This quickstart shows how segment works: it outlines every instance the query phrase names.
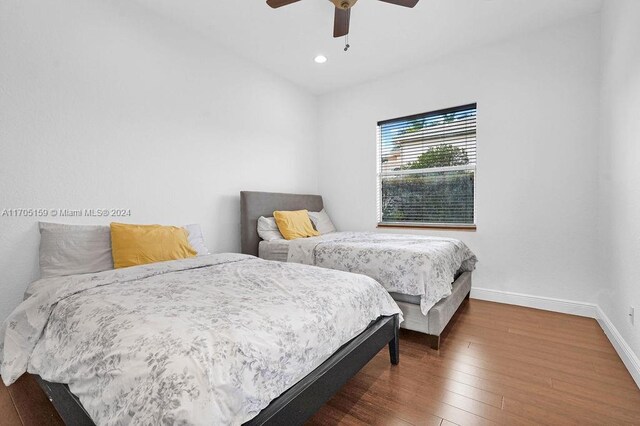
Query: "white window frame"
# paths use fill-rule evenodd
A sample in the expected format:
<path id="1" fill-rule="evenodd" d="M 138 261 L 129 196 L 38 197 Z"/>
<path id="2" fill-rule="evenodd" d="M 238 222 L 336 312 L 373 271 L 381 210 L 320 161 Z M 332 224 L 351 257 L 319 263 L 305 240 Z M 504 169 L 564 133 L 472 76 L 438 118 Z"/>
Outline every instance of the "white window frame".
<path id="1" fill-rule="evenodd" d="M 458 107 L 445 109 L 388 120 L 381 121 L 377 124 L 376 139 L 376 147 L 377 179 L 376 191 L 377 227 L 418 228 L 437 228 L 467 230 L 476 230 L 477 214 L 477 122 L 476 117 L 476 163 L 465 165 L 421 169 L 399 170 L 382 172 L 381 150 L 382 146 L 381 139 L 381 124 L 392 121 L 408 120 L 424 117 L 443 115 L 447 113 L 466 109 L 475 108 L 477 118 L 477 104 L 474 103 Z M 452 171 L 463 171 L 465 170 L 474 171 L 474 200 L 473 223 L 447 223 L 425 222 L 412 222 L 406 221 L 398 222 L 382 220 L 382 181 L 384 177 L 443 172 Z"/>

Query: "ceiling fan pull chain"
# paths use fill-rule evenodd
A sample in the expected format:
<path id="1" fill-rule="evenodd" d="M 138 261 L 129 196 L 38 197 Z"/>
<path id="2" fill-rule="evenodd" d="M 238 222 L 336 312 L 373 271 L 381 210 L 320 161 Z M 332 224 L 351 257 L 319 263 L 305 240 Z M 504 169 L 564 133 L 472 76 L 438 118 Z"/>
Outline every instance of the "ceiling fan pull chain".
<path id="1" fill-rule="evenodd" d="M 345 46 L 344 51 L 346 52 L 348 51 L 350 47 L 349 40 L 349 34 L 345 35 Z"/>

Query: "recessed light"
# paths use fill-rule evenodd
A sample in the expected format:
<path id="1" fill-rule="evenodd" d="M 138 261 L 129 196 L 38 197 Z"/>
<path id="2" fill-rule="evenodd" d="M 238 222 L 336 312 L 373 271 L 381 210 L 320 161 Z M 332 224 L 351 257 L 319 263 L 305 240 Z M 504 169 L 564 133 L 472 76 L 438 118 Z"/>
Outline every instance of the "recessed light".
<path id="1" fill-rule="evenodd" d="M 327 62 L 327 57 L 326 57 L 323 55 L 319 55 L 314 58 L 315 63 L 322 64 Z"/>

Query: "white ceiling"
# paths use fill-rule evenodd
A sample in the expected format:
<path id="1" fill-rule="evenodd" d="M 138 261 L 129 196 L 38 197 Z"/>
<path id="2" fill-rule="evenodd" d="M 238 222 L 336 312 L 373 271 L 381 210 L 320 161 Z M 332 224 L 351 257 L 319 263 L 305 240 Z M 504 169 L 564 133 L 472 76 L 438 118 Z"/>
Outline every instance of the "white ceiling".
<path id="1" fill-rule="evenodd" d="M 346 54 L 343 50 L 345 40 L 332 38 L 334 6 L 327 0 L 306 0 L 274 10 L 267 6 L 265 0 L 137 0 L 150 9 L 200 32 L 219 44 L 265 67 L 317 95 L 366 81 L 432 60 L 446 54 L 467 49 L 545 27 L 600 10 L 602 0 L 421 0 L 414 9 L 404 8 L 374 0 L 360 0 L 352 10 L 350 40 L 351 48 Z M 312 60 L 320 52 L 329 58 L 327 63 L 319 65 Z"/>

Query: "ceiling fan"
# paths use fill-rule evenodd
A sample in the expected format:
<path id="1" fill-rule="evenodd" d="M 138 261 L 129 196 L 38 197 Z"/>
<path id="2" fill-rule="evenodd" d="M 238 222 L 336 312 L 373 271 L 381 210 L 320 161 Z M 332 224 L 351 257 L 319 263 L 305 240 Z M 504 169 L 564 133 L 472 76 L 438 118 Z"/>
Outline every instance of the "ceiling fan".
<path id="1" fill-rule="evenodd" d="M 334 38 L 345 36 L 349 33 L 350 13 L 352 8 L 358 0 L 330 0 L 335 6 L 334 31 Z M 384 2 L 406 7 L 412 8 L 417 4 L 419 0 L 378 0 Z M 299 0 L 267 0 L 268 5 L 273 8 L 277 8 L 301 1 Z"/>

